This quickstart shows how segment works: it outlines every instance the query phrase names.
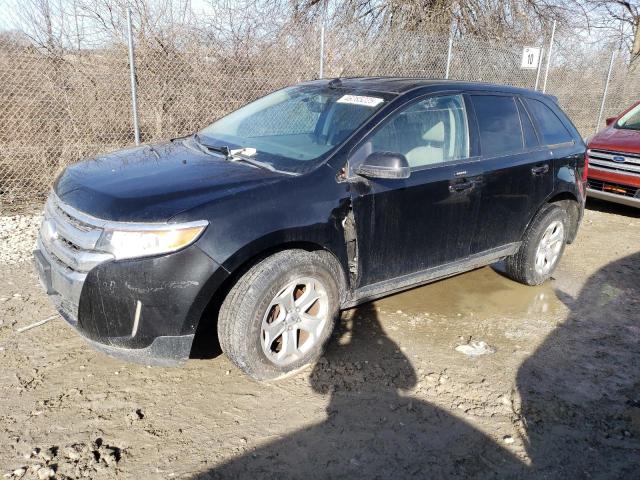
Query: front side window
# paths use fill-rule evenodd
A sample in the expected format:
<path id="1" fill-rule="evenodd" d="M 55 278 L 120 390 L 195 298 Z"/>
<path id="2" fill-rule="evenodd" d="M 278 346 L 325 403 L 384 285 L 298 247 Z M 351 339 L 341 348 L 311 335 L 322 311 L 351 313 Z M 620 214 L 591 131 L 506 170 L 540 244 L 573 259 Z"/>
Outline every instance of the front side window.
<path id="1" fill-rule="evenodd" d="M 538 100 L 527 98 L 526 101 L 527 107 L 537 123 L 542 140 L 545 145 L 553 145 L 565 143 L 573 141 L 571 134 L 553 111 L 546 105 L 542 102 Z"/>
<path id="2" fill-rule="evenodd" d="M 488 95 L 472 95 L 471 100 L 474 107 L 478 123 L 482 156 L 497 156 L 517 152 L 523 150 L 523 134 L 518 111 L 514 97 L 510 96 Z"/>
<path id="3" fill-rule="evenodd" d="M 428 98 L 415 103 L 396 114 L 371 136 L 359 151 L 359 158 L 371 153 L 385 151 L 403 154 L 412 168 L 434 165 L 469 157 L 467 122 L 462 95 L 448 95 Z"/>
<path id="4" fill-rule="evenodd" d="M 330 88 L 325 86 L 301 85 L 280 90 L 255 101 L 224 117 L 200 131 L 198 136 L 207 147 L 227 147 L 231 149 L 251 149 L 253 159 L 269 164 L 277 170 L 299 173 L 307 171 L 319 163 L 394 96 L 387 94 L 371 94 L 339 88 Z"/>

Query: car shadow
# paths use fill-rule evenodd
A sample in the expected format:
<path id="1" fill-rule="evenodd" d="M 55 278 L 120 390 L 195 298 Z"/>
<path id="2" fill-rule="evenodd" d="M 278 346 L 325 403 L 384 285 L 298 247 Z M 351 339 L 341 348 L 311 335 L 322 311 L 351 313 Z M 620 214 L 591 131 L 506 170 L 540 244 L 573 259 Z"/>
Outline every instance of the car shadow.
<path id="1" fill-rule="evenodd" d="M 636 208 L 629 206 L 588 197 L 585 208 L 596 211 L 635 218 L 640 218 L 640 208 Z"/>
<path id="2" fill-rule="evenodd" d="M 640 470 L 640 253 L 635 253 L 605 266 L 589 278 L 575 299 L 559 290 L 555 294 L 570 310 L 569 316 L 520 367 L 517 376 L 517 386 L 521 400 L 521 417 L 528 436 L 527 451 L 536 472 L 541 478 L 637 478 Z"/>
<path id="3" fill-rule="evenodd" d="M 557 290 L 557 297 L 570 308 L 569 315 L 519 368 L 516 381 L 520 400 L 516 400 L 514 418 L 521 426 L 530 463 L 526 464 L 492 439 L 460 418 L 432 404 L 409 396 L 405 392 L 416 385 L 417 375 L 408 358 L 382 328 L 373 304 L 362 305 L 338 327 L 325 355 L 312 371 L 310 381 L 314 390 L 329 397 L 326 419 L 192 477 L 197 480 L 231 478 L 532 478 L 558 479 L 575 478 L 636 478 L 640 463 L 640 252 L 607 265 L 588 279 L 577 299 Z M 282 416 L 289 414 L 284 406 Z"/>
<path id="4" fill-rule="evenodd" d="M 525 466 L 509 452 L 480 431 L 445 410 L 402 393 L 416 385 L 416 372 L 397 344 L 386 335 L 381 326 L 375 308 L 369 303 L 351 312 L 350 319 L 340 323 L 325 355 L 314 368 L 309 378 L 314 390 L 329 397 L 325 421 L 292 433 L 284 439 L 269 444 L 195 477 L 200 480 L 223 478 L 407 478 L 488 478 L 517 476 Z M 281 415 L 288 415 L 285 406 Z"/>
<path id="5" fill-rule="evenodd" d="M 223 288 L 220 292 L 216 293 L 203 312 L 197 326 L 189 357 L 189 359 L 196 360 L 207 360 L 215 358 L 219 356 L 223 353 L 219 343 L 217 328 L 217 320 L 224 297 L 227 290 Z"/>

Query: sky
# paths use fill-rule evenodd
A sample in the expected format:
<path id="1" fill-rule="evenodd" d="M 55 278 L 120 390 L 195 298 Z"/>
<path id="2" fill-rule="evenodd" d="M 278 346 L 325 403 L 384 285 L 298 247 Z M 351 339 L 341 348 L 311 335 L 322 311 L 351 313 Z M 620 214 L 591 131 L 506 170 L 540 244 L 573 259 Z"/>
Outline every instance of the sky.
<path id="1" fill-rule="evenodd" d="M 16 28 L 16 24 L 15 17 L 20 4 L 20 0 L 0 0 L 0 31 L 5 30 L 10 30 Z M 192 10 L 196 13 L 209 13 L 212 11 L 211 7 L 206 0 L 191 0 Z"/>
<path id="2" fill-rule="evenodd" d="M 9 17 L 11 9 L 6 0 L 0 0 L 0 30 L 5 30 L 10 28 L 11 23 L 8 17 Z"/>

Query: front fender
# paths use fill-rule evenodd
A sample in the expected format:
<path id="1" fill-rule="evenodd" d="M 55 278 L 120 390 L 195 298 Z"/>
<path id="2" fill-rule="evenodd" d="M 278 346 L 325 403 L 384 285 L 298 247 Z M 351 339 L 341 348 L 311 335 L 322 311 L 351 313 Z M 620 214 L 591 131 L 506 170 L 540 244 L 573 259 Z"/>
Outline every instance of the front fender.
<path id="1" fill-rule="evenodd" d="M 237 272 L 239 268 L 255 259 L 285 248 L 320 248 L 331 252 L 339 261 L 343 268 L 347 271 L 346 249 L 343 222 L 350 210 L 349 184 L 336 182 L 332 168 L 325 166 L 308 175 L 291 178 L 238 195 L 231 195 L 212 204 L 199 207 L 183 214 L 175 221 L 185 221 L 196 218 L 209 220 L 209 226 L 196 244 L 217 263 L 230 273 Z"/>

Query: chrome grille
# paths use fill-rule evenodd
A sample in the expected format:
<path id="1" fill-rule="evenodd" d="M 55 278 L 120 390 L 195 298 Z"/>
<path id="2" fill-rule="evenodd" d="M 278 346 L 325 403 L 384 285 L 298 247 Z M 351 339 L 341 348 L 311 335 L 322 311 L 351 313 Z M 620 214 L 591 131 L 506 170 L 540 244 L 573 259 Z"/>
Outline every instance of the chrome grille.
<path id="1" fill-rule="evenodd" d="M 588 153 L 589 159 L 589 168 L 592 169 L 618 173 L 627 175 L 640 176 L 640 155 L 622 152 L 589 149 Z"/>
<path id="2" fill-rule="evenodd" d="M 37 247 L 51 266 L 52 273 L 51 280 L 53 289 L 60 294 L 64 302 L 72 304 L 77 311 L 81 289 L 88 272 L 97 265 L 114 258 L 111 254 L 94 250 L 102 233 L 102 228 L 99 222 L 65 204 L 52 192 L 49 197 L 45 206 L 44 215 L 37 242 Z"/>
<path id="3" fill-rule="evenodd" d="M 74 271 L 85 273 L 98 264 L 113 258 L 111 254 L 95 251 L 97 243 L 102 233 L 102 228 L 95 223 L 91 224 L 86 221 L 87 215 L 84 219 L 78 218 L 80 214 L 70 207 L 64 204 L 52 193 L 47 201 L 39 237 L 47 253 L 54 256 L 68 268 Z"/>
<path id="4" fill-rule="evenodd" d="M 93 230 L 95 227 L 84 223 L 75 218 L 63 210 L 57 203 L 53 202 L 52 207 L 55 213 L 56 214 L 63 218 L 69 223 L 79 230 L 86 232 Z"/>

